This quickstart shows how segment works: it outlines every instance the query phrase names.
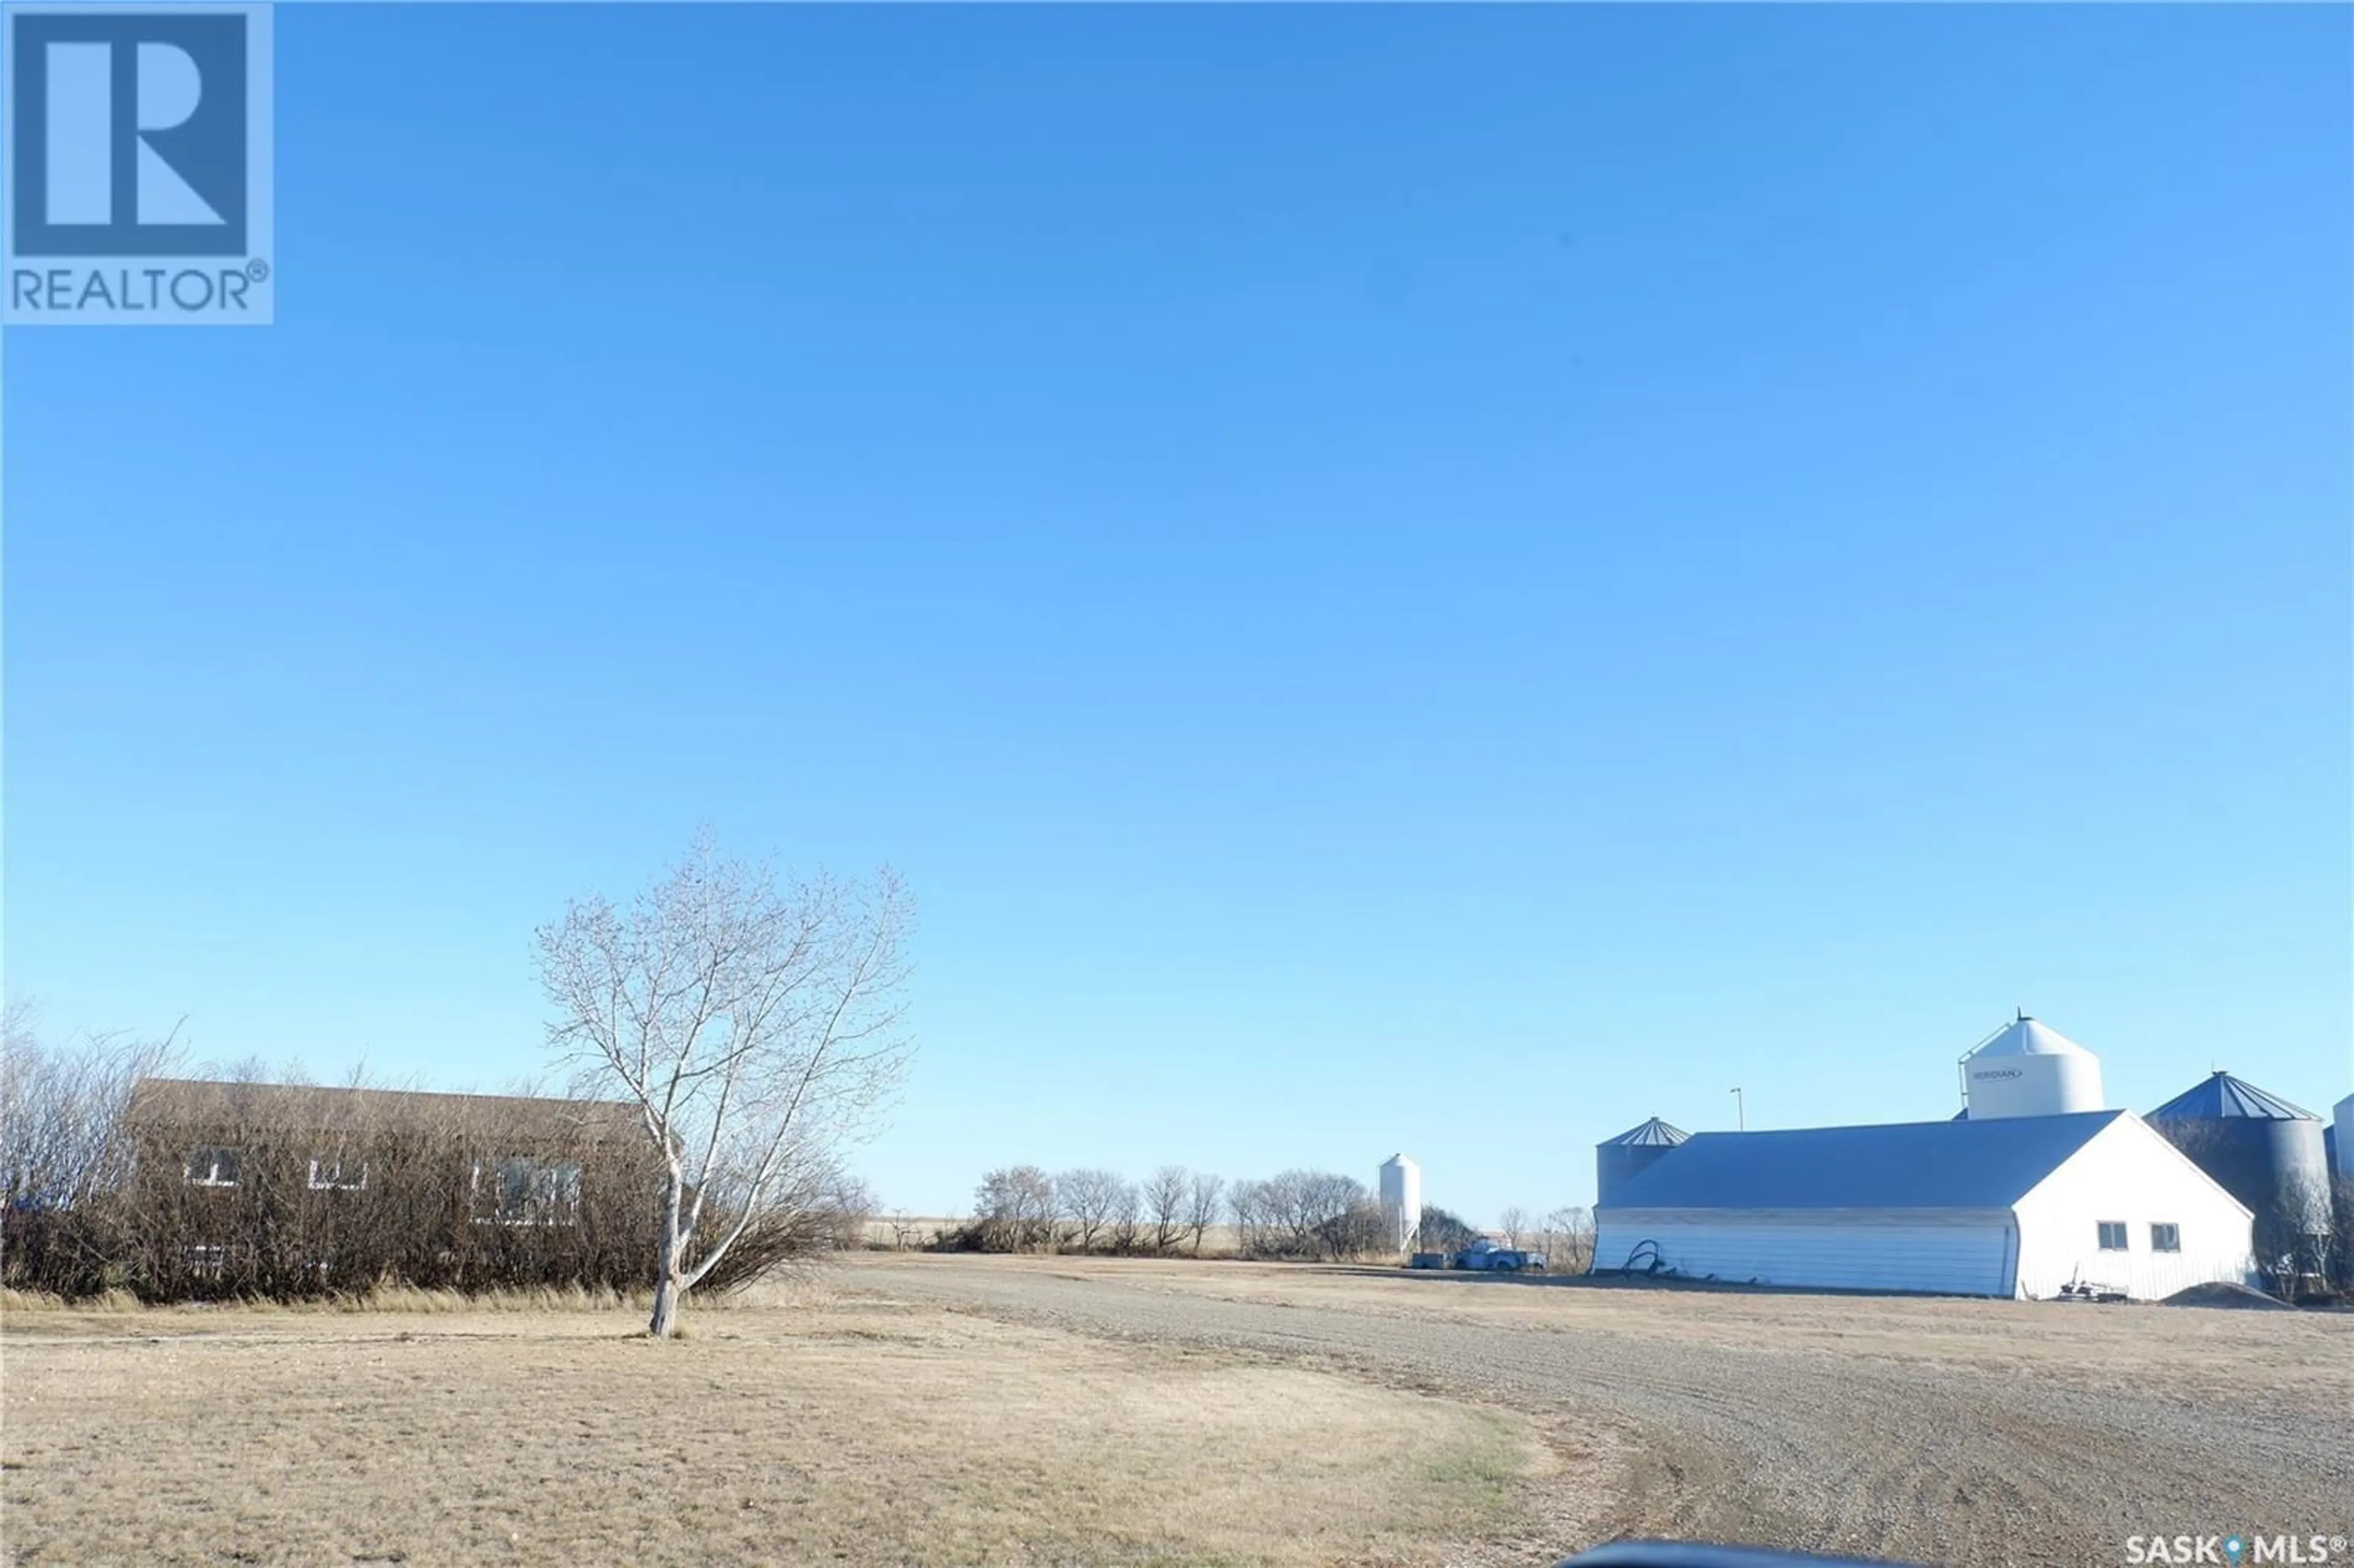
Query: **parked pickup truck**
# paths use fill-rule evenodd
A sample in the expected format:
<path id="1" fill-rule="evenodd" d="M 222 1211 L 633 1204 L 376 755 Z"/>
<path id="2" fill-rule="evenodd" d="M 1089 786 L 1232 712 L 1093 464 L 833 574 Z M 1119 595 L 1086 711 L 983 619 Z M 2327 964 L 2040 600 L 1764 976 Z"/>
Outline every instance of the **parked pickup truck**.
<path id="1" fill-rule="evenodd" d="M 1547 1264 L 1543 1255 L 1523 1249 L 1511 1248 L 1487 1238 L 1481 1238 L 1457 1254 L 1452 1261 L 1452 1266 L 1464 1270 L 1502 1272 L 1543 1271 Z"/>

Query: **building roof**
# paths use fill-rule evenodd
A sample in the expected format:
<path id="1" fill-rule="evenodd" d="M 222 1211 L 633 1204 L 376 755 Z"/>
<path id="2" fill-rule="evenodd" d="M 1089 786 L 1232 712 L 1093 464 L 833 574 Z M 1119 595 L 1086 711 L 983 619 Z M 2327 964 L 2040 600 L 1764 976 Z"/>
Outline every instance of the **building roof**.
<path id="1" fill-rule="evenodd" d="M 1742 1133 L 1702 1132 L 1619 1186 L 1606 1208 L 1791 1209 L 1831 1208 L 1956 1209 L 2009 1208 L 2104 1129 L 2128 1112 L 2105 1110 L 2073 1114 Z"/>
<path id="2" fill-rule="evenodd" d="M 2314 1114 L 2219 1069 L 2207 1078 L 2147 1114 L 2147 1120 L 2180 1120 L 2238 1118 L 2291 1120 L 2319 1120 Z"/>
<path id="3" fill-rule="evenodd" d="M 125 1117 L 133 1127 L 217 1129 L 244 1127 L 310 1132 L 326 1130 L 431 1130 L 503 1134 L 538 1133 L 644 1138 L 637 1106 L 629 1102 L 150 1077 L 138 1081 Z"/>
<path id="4" fill-rule="evenodd" d="M 1655 1117 L 1605 1141 L 1599 1147 L 1622 1146 L 1680 1146 L 1691 1136 Z"/>

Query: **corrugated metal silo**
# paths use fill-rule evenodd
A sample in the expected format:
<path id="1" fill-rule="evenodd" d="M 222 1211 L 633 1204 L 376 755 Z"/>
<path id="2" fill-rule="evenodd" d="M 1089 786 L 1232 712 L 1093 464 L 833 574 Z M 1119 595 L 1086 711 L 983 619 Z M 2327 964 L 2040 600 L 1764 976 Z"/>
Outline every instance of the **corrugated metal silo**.
<path id="1" fill-rule="evenodd" d="M 1416 1163 L 1399 1152 L 1379 1168 L 1378 1189 L 1393 1249 L 1402 1251 L 1412 1245 L 1422 1222 L 1423 1203 L 1420 1169 Z"/>
<path id="2" fill-rule="evenodd" d="M 2350 1094 L 2334 1107 L 2334 1127 L 2337 1152 L 2336 1173 L 2344 1180 L 2354 1181 L 2354 1094 Z"/>
<path id="3" fill-rule="evenodd" d="M 2145 1119 L 2255 1214 L 2260 1238 L 2266 1225 L 2288 1235 L 2322 1235 L 2330 1230 L 2327 1172 L 2321 1120 L 2308 1112 L 2221 1070 L 2154 1110 Z"/>
<path id="4" fill-rule="evenodd" d="M 1686 1141 L 1688 1134 L 1655 1117 L 1596 1146 L 1596 1205 L 1611 1203 L 1617 1188 Z"/>

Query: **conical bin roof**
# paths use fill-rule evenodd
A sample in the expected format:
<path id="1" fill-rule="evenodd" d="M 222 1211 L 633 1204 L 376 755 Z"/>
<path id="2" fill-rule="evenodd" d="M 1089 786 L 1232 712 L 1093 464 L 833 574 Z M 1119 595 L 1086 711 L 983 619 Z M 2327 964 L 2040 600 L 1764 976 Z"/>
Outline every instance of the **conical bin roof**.
<path id="1" fill-rule="evenodd" d="M 2148 1120 L 2182 1120 L 2240 1118 L 2283 1120 L 2319 1120 L 2313 1114 L 2223 1070 L 2217 1070 L 2209 1077 L 2148 1113 Z"/>
<path id="2" fill-rule="evenodd" d="M 1626 1146 L 1676 1146 L 1685 1142 L 1691 1135 L 1655 1117 L 1605 1141 L 1599 1147 Z"/>

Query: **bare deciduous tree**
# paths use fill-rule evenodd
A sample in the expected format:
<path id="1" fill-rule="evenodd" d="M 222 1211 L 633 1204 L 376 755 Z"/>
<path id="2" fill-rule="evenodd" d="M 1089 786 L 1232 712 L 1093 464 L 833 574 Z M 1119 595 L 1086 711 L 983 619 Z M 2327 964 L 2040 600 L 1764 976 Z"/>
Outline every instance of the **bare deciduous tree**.
<path id="1" fill-rule="evenodd" d="M 1268 1250 L 1267 1240 L 1274 1224 L 1274 1207 L 1267 1182 L 1243 1178 L 1233 1182 L 1225 1194 L 1238 1251 L 1246 1256 Z"/>
<path id="2" fill-rule="evenodd" d="M 1591 1266 L 1595 1232 L 1591 1211 L 1582 1206 L 1566 1205 L 1550 1212 L 1543 1221 L 1541 1234 L 1550 1270 L 1556 1273 L 1584 1273 Z"/>
<path id="3" fill-rule="evenodd" d="M 1421 1250 L 1449 1255 L 1458 1253 L 1479 1239 L 1479 1233 L 1458 1215 L 1447 1210 L 1426 1204 L 1418 1233 L 1418 1244 Z"/>
<path id="4" fill-rule="evenodd" d="M 1193 1255 L 1197 1257 L 1201 1255 L 1205 1232 L 1214 1223 L 1220 1209 L 1225 1185 L 1224 1179 L 1212 1173 L 1202 1172 L 1193 1174 L 1187 1192 L 1184 1218 L 1185 1226 L 1191 1232 Z"/>
<path id="5" fill-rule="evenodd" d="M 1189 1177 L 1182 1166 L 1165 1165 L 1155 1170 L 1144 1183 L 1141 1197 L 1151 1222 L 1151 1250 L 1157 1255 L 1168 1252 L 1183 1227 Z"/>
<path id="6" fill-rule="evenodd" d="M 1505 1208 L 1500 1216 L 1499 1224 L 1506 1246 L 1519 1249 L 1522 1245 L 1522 1238 L 1533 1230 L 1530 1211 L 1517 1205 Z"/>
<path id="7" fill-rule="evenodd" d="M 1281 1173 L 1274 1180 L 1285 1203 L 1284 1218 L 1298 1253 L 1308 1255 L 1325 1255 L 1338 1256 L 1359 1250 L 1354 1229 L 1344 1224 L 1354 1211 L 1366 1207 L 1372 1200 L 1363 1181 L 1336 1172 L 1293 1171 Z"/>
<path id="8" fill-rule="evenodd" d="M 1139 1251 L 1144 1202 L 1138 1185 L 1123 1179 L 1119 1182 L 1110 1214 L 1110 1249 L 1123 1255 L 1129 1255 Z"/>
<path id="9" fill-rule="evenodd" d="M 1117 1172 L 1097 1168 L 1081 1168 L 1064 1172 L 1055 1180 L 1061 1216 L 1071 1224 L 1081 1253 L 1092 1251 L 1097 1240 L 1113 1221 L 1127 1182 Z"/>
<path id="10" fill-rule="evenodd" d="M 2329 1285 L 2344 1296 L 2354 1298 L 2354 1176 L 2341 1175 L 2332 1178 L 2331 1190 L 2333 1225 L 2330 1241 L 2325 1255 Z"/>
<path id="11" fill-rule="evenodd" d="M 66 1210 L 120 1185 L 128 1173 L 133 1149 L 122 1134 L 122 1115 L 140 1079 L 163 1072 L 179 1055 L 178 1025 L 162 1040 L 139 1039 L 123 1033 L 89 1033 L 53 1046 L 41 1040 L 37 1010 L 25 1001 L 14 1000 L 0 1019 L 0 1197 L 13 1209 Z"/>
<path id="12" fill-rule="evenodd" d="M 843 1142 L 868 1125 L 900 1080 L 911 1049 L 901 1028 L 910 900 L 894 873 L 883 869 L 870 886 L 819 877 L 781 886 L 767 868 L 723 858 L 706 832 L 682 861 L 622 909 L 599 895 L 572 901 L 562 919 L 538 932 L 541 979 L 553 1009 L 549 1042 L 588 1085 L 633 1101 L 664 1169 L 652 1335 L 673 1335 L 682 1298 L 760 1226 L 801 1219 L 835 1181 L 834 1160 Z"/>
<path id="13" fill-rule="evenodd" d="M 1043 1170 L 1031 1164 L 990 1171 L 976 1189 L 974 1218 L 981 1245 L 986 1250 L 1013 1252 L 1047 1245 L 1051 1242 L 1055 1200 L 1054 1182 Z"/>
<path id="14" fill-rule="evenodd" d="M 2295 1300 L 2308 1284 L 2317 1283 L 2327 1269 L 2331 1224 L 2331 1195 L 2323 1179 L 2307 1179 L 2299 1173 L 2290 1173 L 2255 1209 L 2252 1229 L 2253 1250 L 2257 1267 L 2272 1293 L 2285 1300 Z"/>
<path id="15" fill-rule="evenodd" d="M 845 1251 L 864 1248 L 878 1203 L 871 1186 L 862 1178 L 845 1175 L 839 1178 L 826 1195 L 828 1202 L 822 1207 L 824 1217 L 823 1240 L 830 1250 Z"/>
<path id="16" fill-rule="evenodd" d="M 1338 1173 L 1292 1169 L 1265 1181 L 1236 1181 L 1227 1194 L 1236 1228 L 1238 1249 L 1246 1255 L 1267 1255 L 1299 1257 L 1354 1255 L 1378 1248 L 1382 1212 L 1363 1182 Z"/>

